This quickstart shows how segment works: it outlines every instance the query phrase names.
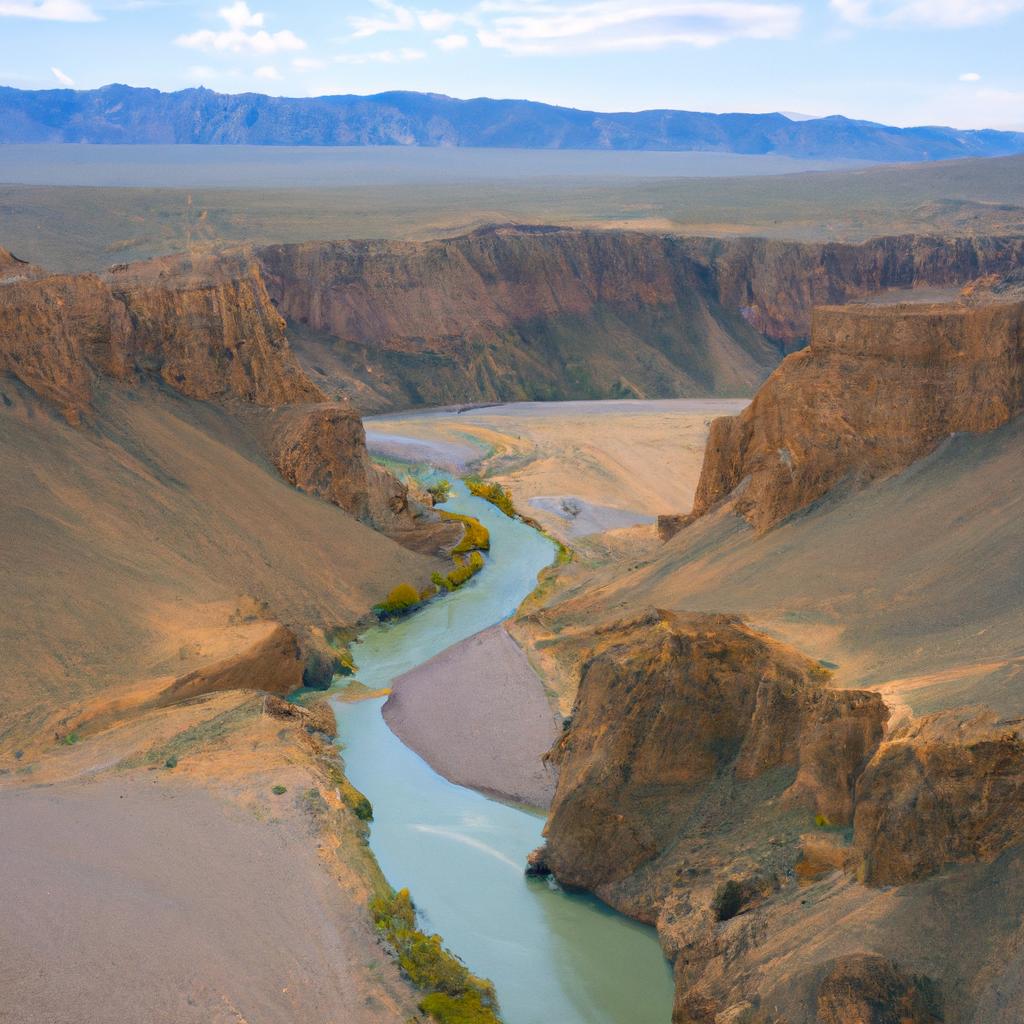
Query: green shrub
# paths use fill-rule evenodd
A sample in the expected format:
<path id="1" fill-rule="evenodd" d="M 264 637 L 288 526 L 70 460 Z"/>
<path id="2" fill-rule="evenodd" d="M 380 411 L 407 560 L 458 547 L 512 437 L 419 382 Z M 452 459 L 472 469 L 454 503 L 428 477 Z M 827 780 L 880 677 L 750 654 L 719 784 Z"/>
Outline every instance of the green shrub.
<path id="1" fill-rule="evenodd" d="M 412 584 L 402 582 L 389 593 L 384 601 L 374 607 L 374 612 L 380 617 L 387 617 L 402 614 L 411 610 L 421 603 L 420 594 Z"/>
<path id="2" fill-rule="evenodd" d="M 427 487 L 427 491 L 431 496 L 435 504 L 443 504 L 451 497 L 452 485 L 450 481 L 445 479 Z"/>
<path id="3" fill-rule="evenodd" d="M 449 572 L 445 578 L 448 589 L 455 590 L 466 582 L 483 569 L 485 562 L 481 553 L 477 551 L 472 551 L 467 559 L 457 559 L 455 568 Z"/>
<path id="4" fill-rule="evenodd" d="M 452 554 L 460 554 L 475 550 L 486 551 L 490 548 L 489 530 L 474 517 L 443 511 L 440 516 L 447 521 L 456 521 L 463 524 L 465 531 L 462 539 L 457 546 L 453 548 Z"/>
<path id="5" fill-rule="evenodd" d="M 490 983 L 473 975 L 461 960 L 445 949 L 439 935 L 428 935 L 416 928 L 416 913 L 408 889 L 384 893 L 371 900 L 370 909 L 375 925 L 396 952 L 401 968 L 414 986 L 427 994 L 419 1004 L 421 1011 L 443 1024 L 498 1024 L 495 993 Z"/>
<path id="6" fill-rule="evenodd" d="M 418 1005 L 421 1012 L 426 1014 L 441 1024 L 490 1024 L 498 1020 L 494 1008 L 486 1003 L 479 993 L 471 991 L 454 997 L 442 992 L 432 994 L 422 999 Z"/>
<path id="7" fill-rule="evenodd" d="M 278 784 L 273 786 L 271 791 L 275 795 L 282 795 L 287 792 L 287 788 L 283 785 Z"/>
<path id="8" fill-rule="evenodd" d="M 176 755 L 172 755 L 165 760 L 164 767 L 168 769 L 173 769 L 177 767 L 178 763 L 178 759 Z"/>
<path id="9" fill-rule="evenodd" d="M 80 738 L 76 732 L 70 732 L 60 740 L 65 745 L 73 745 L 77 743 Z"/>
<path id="10" fill-rule="evenodd" d="M 439 589 L 443 588 L 447 590 L 448 589 L 448 583 L 446 577 L 439 572 L 433 572 L 431 578 L 432 582 Z"/>
<path id="11" fill-rule="evenodd" d="M 494 505 L 506 515 L 511 518 L 516 518 L 517 514 L 512 499 L 512 495 L 500 484 L 495 482 L 489 483 L 475 477 L 468 477 L 465 482 L 470 493 L 487 501 Z"/>

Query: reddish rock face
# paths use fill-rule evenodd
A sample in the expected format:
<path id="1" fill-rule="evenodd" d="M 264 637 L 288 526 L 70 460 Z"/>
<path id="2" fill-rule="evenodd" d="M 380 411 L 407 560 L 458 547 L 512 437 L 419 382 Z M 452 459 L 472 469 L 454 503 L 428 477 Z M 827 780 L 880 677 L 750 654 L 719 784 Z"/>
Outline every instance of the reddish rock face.
<path id="1" fill-rule="evenodd" d="M 1024 239 L 882 238 L 860 245 L 783 243 L 757 239 L 712 239 L 556 228 L 503 227 L 486 229 L 456 238 L 425 242 L 343 242 L 272 246 L 256 249 L 272 298 L 291 323 L 318 336 L 303 352 L 366 410 L 465 401 L 750 394 L 785 353 L 807 341 L 813 306 L 844 302 L 889 288 L 960 287 L 984 274 L 1005 274 L 1024 260 Z"/>
<path id="2" fill-rule="evenodd" d="M 697 517 L 733 494 L 736 508 L 757 530 L 766 530 L 821 497 L 842 481 L 857 483 L 899 472 L 927 453 L 952 432 L 994 430 L 1024 409 L 1024 304 L 1001 304 L 977 307 L 955 305 L 827 308 L 816 310 L 810 347 L 787 358 L 765 383 L 744 413 L 713 422 L 694 506 Z"/>
<path id="3" fill-rule="evenodd" d="M 0 272 L 0 371 L 10 373 L 43 398 L 56 404 L 70 421 L 77 422 L 90 405 L 92 376 L 100 374 L 124 380 L 138 376 L 156 378 L 186 396 L 207 400 L 239 399 L 261 405 L 320 400 L 323 396 L 299 368 L 288 345 L 283 321 L 273 308 L 255 265 L 240 257 L 193 262 L 180 257 L 128 267 L 101 278 L 94 275 L 52 276 L 33 268 L 31 273 L 13 273 L 10 260 Z"/>
<path id="4" fill-rule="evenodd" d="M 899 884 L 925 877 L 951 864 L 994 860 L 1001 852 L 1024 840 L 1024 738 L 1019 723 L 1001 724 L 993 713 L 979 712 L 972 719 L 954 711 L 922 718 L 899 730 L 878 749 L 858 783 L 854 843 L 862 862 L 861 875 L 868 884 L 881 885 Z"/>
<path id="5" fill-rule="evenodd" d="M 879 742 L 888 713 L 878 694 L 825 689 L 826 672 L 796 652 L 750 631 L 732 616 L 656 613 L 636 622 L 620 624 L 595 638 L 596 653 L 584 666 L 571 726 L 551 755 L 559 764 L 559 783 L 548 821 L 546 863 L 562 882 L 593 889 L 623 880 L 684 835 L 690 815 L 707 794 L 709 782 L 724 771 L 749 782 L 781 767 L 796 772 L 782 802 L 806 806 L 809 821 L 816 812 L 839 824 L 850 820 L 854 780 Z"/>

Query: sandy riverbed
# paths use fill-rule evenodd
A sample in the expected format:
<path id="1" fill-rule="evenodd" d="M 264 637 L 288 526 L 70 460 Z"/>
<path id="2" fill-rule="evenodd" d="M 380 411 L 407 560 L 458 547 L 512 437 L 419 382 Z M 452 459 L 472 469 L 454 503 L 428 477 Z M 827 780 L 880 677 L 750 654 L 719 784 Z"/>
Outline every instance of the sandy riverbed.
<path id="1" fill-rule="evenodd" d="M 382 712 L 392 730 L 442 775 L 453 782 L 531 806 L 546 808 L 554 795 L 555 773 L 541 762 L 541 757 L 551 746 L 561 730 L 540 681 L 525 656 L 501 624 L 482 631 L 453 646 L 392 682 L 392 693 Z"/>

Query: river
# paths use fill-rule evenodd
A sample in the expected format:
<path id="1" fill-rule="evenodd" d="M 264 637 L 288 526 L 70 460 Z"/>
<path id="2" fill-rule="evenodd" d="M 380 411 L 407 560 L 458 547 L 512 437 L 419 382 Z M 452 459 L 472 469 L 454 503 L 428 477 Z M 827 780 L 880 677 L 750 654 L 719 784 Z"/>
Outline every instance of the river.
<path id="1" fill-rule="evenodd" d="M 490 799 L 444 780 L 390 731 L 381 714 L 382 699 L 349 704 L 334 702 L 348 778 L 373 802 L 371 846 L 391 885 L 410 888 L 425 930 L 436 931 L 473 972 L 494 981 L 506 1024 L 668 1024 L 674 992 L 670 968 L 662 955 L 654 930 L 617 914 L 590 896 L 564 893 L 545 879 L 526 879 L 523 870 L 527 854 L 542 842 L 543 816 Z M 537 573 L 555 557 L 552 543 L 532 528 L 510 519 L 457 483 L 447 509 L 476 516 L 491 532 L 491 548 L 485 570 L 459 590 L 405 618 L 370 628 L 353 649 L 360 682 L 372 688 L 387 687 L 392 679 L 461 640 L 509 617 L 535 584 Z"/>

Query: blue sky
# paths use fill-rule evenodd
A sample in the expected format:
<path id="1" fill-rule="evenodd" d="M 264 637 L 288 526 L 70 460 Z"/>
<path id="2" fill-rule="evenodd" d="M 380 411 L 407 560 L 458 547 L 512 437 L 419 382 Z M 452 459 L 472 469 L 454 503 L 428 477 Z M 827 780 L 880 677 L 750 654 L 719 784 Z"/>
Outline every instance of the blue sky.
<path id="1" fill-rule="evenodd" d="M 86 89 L 116 81 L 171 90 L 199 84 L 224 92 L 256 91 L 293 96 L 408 89 L 468 96 L 518 97 L 600 110 L 632 110 L 655 107 L 718 111 L 792 111 L 811 114 L 839 113 L 897 124 L 950 124 L 961 127 L 1024 127 L 1024 0 L 582 0 L 291 0 L 0 0 L 0 83 L 28 89 L 70 85 Z"/>

